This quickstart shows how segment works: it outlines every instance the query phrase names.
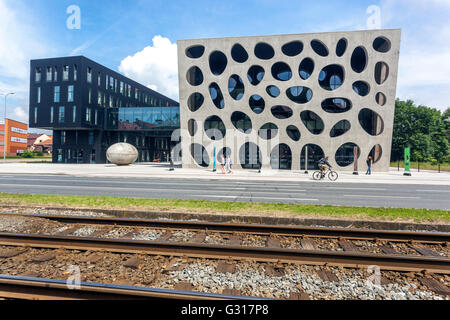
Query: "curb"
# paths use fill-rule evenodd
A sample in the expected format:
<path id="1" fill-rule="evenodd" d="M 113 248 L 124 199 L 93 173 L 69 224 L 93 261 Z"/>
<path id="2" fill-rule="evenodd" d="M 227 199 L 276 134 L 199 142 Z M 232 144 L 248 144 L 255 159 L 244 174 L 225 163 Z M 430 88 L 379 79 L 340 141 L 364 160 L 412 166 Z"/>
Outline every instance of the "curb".
<path id="1" fill-rule="evenodd" d="M 47 207 L 45 206 L 39 207 L 19 206 L 11 205 L 0 205 L 0 208 L 18 208 L 35 209 L 58 210 L 72 210 L 76 211 L 102 213 L 116 217 L 123 218 L 169 219 L 170 220 L 196 220 L 213 222 L 248 223 L 260 224 L 283 225 L 314 226 L 325 227 L 348 228 L 383 230 L 423 231 L 428 232 L 450 232 L 450 224 L 416 223 L 403 222 L 383 221 L 349 220 L 341 219 L 313 218 L 294 218 L 276 217 L 254 216 L 219 215 L 192 213 L 170 212 L 157 212 L 133 210 L 90 209 L 86 209 L 63 207 Z"/>

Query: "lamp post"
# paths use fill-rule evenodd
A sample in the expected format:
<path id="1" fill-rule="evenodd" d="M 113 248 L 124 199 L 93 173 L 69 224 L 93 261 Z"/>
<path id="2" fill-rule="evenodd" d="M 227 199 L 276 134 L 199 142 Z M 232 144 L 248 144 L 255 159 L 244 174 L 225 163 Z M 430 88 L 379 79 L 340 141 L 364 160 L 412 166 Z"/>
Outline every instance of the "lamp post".
<path id="1" fill-rule="evenodd" d="M 12 92 L 10 93 L 4 94 L 0 94 L 0 95 L 4 95 L 5 99 L 4 108 L 4 143 L 3 150 L 4 148 L 3 157 L 4 163 L 6 163 L 6 114 L 7 108 L 6 110 L 7 105 L 7 103 L 6 105 L 8 95 L 13 95 L 16 93 Z"/>

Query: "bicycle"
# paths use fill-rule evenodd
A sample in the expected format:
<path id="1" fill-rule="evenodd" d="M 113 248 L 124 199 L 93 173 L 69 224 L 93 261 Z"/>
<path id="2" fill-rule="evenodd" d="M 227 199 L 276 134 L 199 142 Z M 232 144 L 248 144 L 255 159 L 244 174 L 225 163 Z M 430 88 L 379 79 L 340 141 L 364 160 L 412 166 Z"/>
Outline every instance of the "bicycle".
<path id="1" fill-rule="evenodd" d="M 338 174 L 337 172 L 330 169 L 325 174 L 320 171 L 315 171 L 312 176 L 314 180 L 321 180 L 325 178 L 325 176 L 328 176 L 329 180 L 334 181 L 336 181 L 338 178 Z"/>

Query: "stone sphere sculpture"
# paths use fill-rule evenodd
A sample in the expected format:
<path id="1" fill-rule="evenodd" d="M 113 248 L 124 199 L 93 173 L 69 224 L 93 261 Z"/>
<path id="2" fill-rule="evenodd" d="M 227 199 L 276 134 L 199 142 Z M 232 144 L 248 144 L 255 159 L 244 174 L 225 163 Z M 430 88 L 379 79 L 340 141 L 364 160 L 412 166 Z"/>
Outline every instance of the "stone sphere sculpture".
<path id="1" fill-rule="evenodd" d="M 138 156 L 138 150 L 134 146 L 127 143 L 116 143 L 108 148 L 106 154 L 108 161 L 112 163 L 120 166 L 129 165 L 133 163 L 137 160 Z"/>

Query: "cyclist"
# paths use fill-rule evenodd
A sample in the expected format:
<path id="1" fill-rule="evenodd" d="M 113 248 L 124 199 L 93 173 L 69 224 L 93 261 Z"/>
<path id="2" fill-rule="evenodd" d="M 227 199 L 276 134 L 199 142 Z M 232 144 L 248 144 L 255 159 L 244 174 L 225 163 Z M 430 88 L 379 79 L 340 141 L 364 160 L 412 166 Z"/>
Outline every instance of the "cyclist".
<path id="1" fill-rule="evenodd" d="M 322 173 L 322 178 L 326 176 L 325 175 L 328 169 L 331 169 L 332 166 L 331 165 L 328 161 L 329 157 L 327 156 L 323 158 L 322 158 L 318 161 L 318 165 L 320 170 Z"/>

